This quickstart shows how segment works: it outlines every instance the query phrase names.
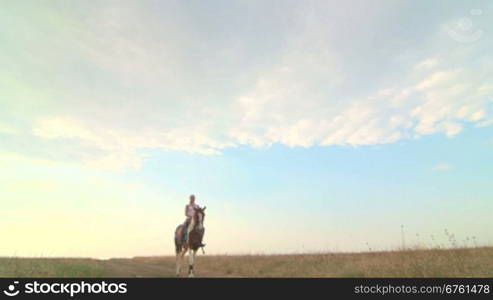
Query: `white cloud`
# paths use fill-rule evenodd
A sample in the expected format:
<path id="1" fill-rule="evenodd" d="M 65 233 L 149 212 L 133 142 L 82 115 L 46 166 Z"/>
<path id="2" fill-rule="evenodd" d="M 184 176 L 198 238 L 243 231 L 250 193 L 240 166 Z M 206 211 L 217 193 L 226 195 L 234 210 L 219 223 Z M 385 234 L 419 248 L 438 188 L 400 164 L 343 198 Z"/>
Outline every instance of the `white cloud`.
<path id="1" fill-rule="evenodd" d="M 464 70 L 449 70 L 445 69 L 431 72 L 411 86 L 396 87 L 379 90 L 373 95 L 360 99 L 349 99 L 345 101 L 335 101 L 331 99 L 311 98 L 301 101 L 306 96 L 313 96 L 313 91 L 303 88 L 298 81 L 284 82 L 280 85 L 270 89 L 261 84 L 251 93 L 238 100 L 245 114 L 234 134 L 242 142 L 257 145 L 267 145 L 278 143 L 294 146 L 310 146 L 315 144 L 328 145 L 367 145 L 391 143 L 401 139 L 443 132 L 450 137 L 457 135 L 463 130 L 462 122 L 479 122 L 485 118 L 489 99 L 478 92 L 478 87 L 481 83 L 470 79 L 473 72 Z"/>
<path id="2" fill-rule="evenodd" d="M 134 124 L 132 129 L 115 126 L 110 123 L 99 123 L 92 120 L 84 121 L 76 118 L 62 117 L 45 118 L 36 123 L 33 132 L 36 136 L 48 139 L 63 139 L 81 144 L 95 150 L 93 154 L 79 153 L 80 160 L 89 166 L 112 169 L 139 168 L 145 159 L 138 149 L 152 148 L 192 152 L 202 154 L 219 154 L 224 148 L 245 145 L 256 147 L 267 147 L 275 143 L 295 147 L 346 145 L 359 146 L 392 143 L 404 139 L 439 133 L 452 137 L 462 132 L 464 121 L 480 124 L 486 120 L 489 100 L 483 96 L 484 90 L 480 88 L 481 84 L 469 80 L 470 73 L 463 70 L 444 70 L 434 71 L 412 85 L 382 89 L 364 98 L 333 101 L 314 94 L 310 83 L 292 74 L 284 74 L 285 70 L 277 69 L 271 75 L 260 79 L 253 90 L 237 98 L 232 105 L 219 110 L 210 110 L 208 118 L 199 114 L 191 123 L 156 127 L 145 125 L 146 120 L 142 120 L 142 124 Z"/>
<path id="3" fill-rule="evenodd" d="M 453 169 L 453 166 L 447 163 L 439 163 L 433 167 L 432 170 L 435 171 L 449 171 Z"/>
<path id="4" fill-rule="evenodd" d="M 413 67 L 417 70 L 428 70 L 434 67 L 438 64 L 438 60 L 435 58 L 430 58 L 422 61 L 415 65 L 417 66 Z"/>
<path id="5" fill-rule="evenodd" d="M 420 32 L 427 35 L 439 34 L 427 43 L 411 43 L 403 36 L 387 31 L 391 24 L 379 22 L 394 13 L 397 5 L 382 9 L 370 5 L 359 11 L 348 3 L 335 12 L 328 3 L 312 3 L 302 7 L 285 8 L 282 28 L 274 32 L 255 23 L 231 31 L 205 19 L 200 22 L 168 13 L 175 10 L 187 17 L 192 12 L 183 7 L 166 10 L 166 18 L 160 17 L 144 5 L 104 5 L 72 25 L 63 35 L 63 52 L 31 52 L 34 67 L 21 57 L 9 58 L 10 64 L 23 72 L 11 77 L 20 80 L 27 78 L 19 87 L 29 86 L 43 95 L 43 111 L 30 114 L 33 135 L 48 141 L 64 142 L 75 146 L 58 150 L 69 152 L 87 166 L 111 169 L 139 168 L 145 160 L 141 150 L 151 148 L 206 154 L 220 154 L 225 148 L 243 145 L 254 147 L 268 147 L 275 144 L 297 147 L 344 145 L 359 146 L 389 143 L 434 134 L 442 134 L 451 137 L 461 134 L 467 122 L 483 127 L 493 124 L 493 63 L 490 55 L 482 52 L 491 43 L 485 38 L 471 44 L 446 44 L 454 41 L 433 22 Z M 266 41 L 276 40 L 267 46 L 243 39 L 251 35 L 260 38 L 265 31 Z M 22 49 L 31 48 L 14 38 L 8 46 Z M 404 31 L 420 29 L 399 24 L 395 29 Z M 46 71 L 42 77 L 27 76 L 38 73 L 38 67 Z M 346 17 L 350 11 L 357 22 L 349 22 Z M 58 45 L 60 41 L 54 38 L 45 45 Z M 17 89 L 8 93 L 15 103 Z M 263 9 L 253 5 L 254 15 Z M 52 25 L 43 23 L 46 33 Z M 40 32 L 34 31 L 42 44 Z M 17 116 L 25 112 L 21 106 Z"/>
<path id="6" fill-rule="evenodd" d="M 461 70 L 452 70 L 450 71 L 441 71 L 435 72 L 430 76 L 424 80 L 419 83 L 416 87 L 417 90 L 427 90 L 431 88 L 436 87 L 439 85 L 445 85 L 449 83 L 459 75 L 460 71 Z"/>
<path id="7" fill-rule="evenodd" d="M 84 164 L 98 168 L 119 170 L 127 168 L 140 168 L 145 158 L 138 150 L 152 148 L 171 150 L 184 151 L 208 155 L 213 154 L 219 154 L 222 148 L 234 146 L 234 144 L 212 139 L 208 136 L 207 129 L 198 125 L 185 128 L 179 128 L 162 131 L 156 129 L 142 130 L 128 130 L 117 128 L 94 127 L 93 125 L 75 119 L 63 117 L 41 119 L 34 127 L 33 134 L 46 139 L 62 139 L 69 143 L 78 143 L 85 147 L 93 148 L 96 152 L 82 152 L 76 153 Z"/>

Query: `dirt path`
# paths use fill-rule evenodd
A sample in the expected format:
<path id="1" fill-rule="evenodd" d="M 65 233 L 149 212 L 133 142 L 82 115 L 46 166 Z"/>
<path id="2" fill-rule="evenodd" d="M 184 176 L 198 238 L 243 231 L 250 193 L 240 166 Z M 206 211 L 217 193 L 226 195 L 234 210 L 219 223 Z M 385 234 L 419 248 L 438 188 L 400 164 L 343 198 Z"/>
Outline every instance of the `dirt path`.
<path id="1" fill-rule="evenodd" d="M 111 259 L 102 262 L 105 269 L 105 273 L 112 277 L 175 277 L 175 257 L 156 257 L 148 258 L 142 257 L 144 258 L 122 259 Z M 196 269 L 196 277 L 216 277 L 221 275 L 212 272 Z M 186 271 L 188 264 L 185 256 L 182 269 L 182 276 L 186 276 Z"/>

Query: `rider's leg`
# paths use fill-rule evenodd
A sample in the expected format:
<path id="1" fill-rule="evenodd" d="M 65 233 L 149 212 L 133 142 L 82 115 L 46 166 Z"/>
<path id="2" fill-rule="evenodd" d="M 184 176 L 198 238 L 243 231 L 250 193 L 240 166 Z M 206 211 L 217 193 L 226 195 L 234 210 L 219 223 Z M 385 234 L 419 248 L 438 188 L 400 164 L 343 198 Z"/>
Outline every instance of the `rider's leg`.
<path id="1" fill-rule="evenodd" d="M 187 238 L 186 240 L 188 244 L 189 241 L 190 232 L 193 230 L 194 226 L 194 219 L 192 218 L 189 223 L 188 225 L 187 234 Z"/>
<path id="2" fill-rule="evenodd" d="M 184 222 L 181 227 L 181 234 L 180 236 L 183 241 L 183 239 L 185 232 L 188 236 L 188 232 L 186 232 L 186 230 L 188 227 L 190 223 L 190 218 L 186 218 Z"/>

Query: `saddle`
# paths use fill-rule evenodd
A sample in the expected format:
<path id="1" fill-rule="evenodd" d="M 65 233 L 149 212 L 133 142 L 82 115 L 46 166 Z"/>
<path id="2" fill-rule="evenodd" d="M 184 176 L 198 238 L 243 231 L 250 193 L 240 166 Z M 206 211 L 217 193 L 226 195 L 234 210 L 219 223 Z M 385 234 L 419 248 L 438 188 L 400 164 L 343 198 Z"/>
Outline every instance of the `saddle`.
<path id="1" fill-rule="evenodd" d="M 175 238 L 177 241 L 184 242 L 186 241 L 188 232 L 188 226 L 185 226 L 182 224 L 177 227 Z"/>
<path id="2" fill-rule="evenodd" d="M 177 227 L 177 228 L 175 232 L 175 238 L 176 242 L 185 243 L 187 239 L 188 231 L 188 226 L 182 224 Z M 205 229 L 199 230 L 195 228 L 192 231 L 192 233 L 196 233 L 191 237 L 191 242 L 195 244 L 199 247 L 202 247 L 206 245 L 202 243 L 202 237 L 203 239 Z"/>

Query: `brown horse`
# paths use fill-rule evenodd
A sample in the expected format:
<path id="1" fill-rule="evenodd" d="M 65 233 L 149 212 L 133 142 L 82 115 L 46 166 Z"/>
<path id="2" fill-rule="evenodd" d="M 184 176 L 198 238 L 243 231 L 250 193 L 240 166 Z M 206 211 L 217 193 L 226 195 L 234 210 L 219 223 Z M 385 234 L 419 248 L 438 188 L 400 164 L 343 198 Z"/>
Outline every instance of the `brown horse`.
<path id="1" fill-rule="evenodd" d="M 187 251 L 189 251 L 189 266 L 188 273 L 189 277 L 194 277 L 194 262 L 196 253 L 199 248 L 203 248 L 205 246 L 202 242 L 204 236 L 205 230 L 203 223 L 205 218 L 205 212 L 206 207 L 203 208 L 196 208 L 195 213 L 191 221 L 193 224 L 193 229 L 188 234 L 188 240 L 183 238 L 186 227 L 182 224 L 177 227 L 175 231 L 175 239 L 176 261 L 176 276 L 180 276 L 182 260 Z M 183 234 L 178 234 L 181 232 Z"/>

